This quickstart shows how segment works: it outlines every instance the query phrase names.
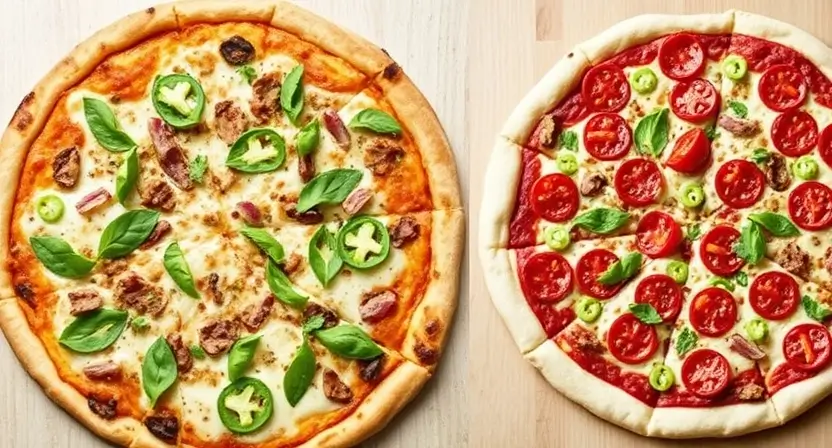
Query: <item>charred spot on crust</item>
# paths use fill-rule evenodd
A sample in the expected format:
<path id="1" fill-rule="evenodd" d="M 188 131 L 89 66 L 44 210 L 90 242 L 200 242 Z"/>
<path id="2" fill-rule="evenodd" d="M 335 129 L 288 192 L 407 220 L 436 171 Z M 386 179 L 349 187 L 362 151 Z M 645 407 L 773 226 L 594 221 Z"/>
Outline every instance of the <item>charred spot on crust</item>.
<path id="1" fill-rule="evenodd" d="M 435 319 L 431 319 L 425 326 L 425 331 L 428 336 L 432 337 L 437 335 L 441 329 L 441 325 L 439 321 Z"/>
<path id="2" fill-rule="evenodd" d="M 19 131 L 23 131 L 34 121 L 34 117 L 28 110 L 29 107 L 34 100 L 35 96 L 35 92 L 29 92 L 23 99 L 17 108 L 13 116 L 12 121 L 15 128 Z"/>
<path id="3" fill-rule="evenodd" d="M 146 9 L 146 12 L 149 14 L 154 14 L 156 12 L 155 7 L 150 7 Z"/>
<path id="4" fill-rule="evenodd" d="M 436 350 L 428 346 L 419 340 L 414 347 L 414 351 L 419 361 L 426 365 L 430 365 L 436 363 L 438 354 Z"/>
<path id="5" fill-rule="evenodd" d="M 573 54 L 575 53 L 571 52 L 567 54 L 567 58 L 571 58 L 575 55 Z"/>
<path id="6" fill-rule="evenodd" d="M 385 67 L 383 71 L 383 78 L 389 80 L 395 80 L 399 76 L 401 72 L 401 68 L 397 63 L 393 62 Z"/>
<path id="7" fill-rule="evenodd" d="M 113 420 L 116 416 L 117 404 L 118 404 L 117 400 L 113 398 L 107 399 L 100 399 L 94 396 L 90 396 L 87 403 L 89 408 L 93 413 L 106 420 Z"/>

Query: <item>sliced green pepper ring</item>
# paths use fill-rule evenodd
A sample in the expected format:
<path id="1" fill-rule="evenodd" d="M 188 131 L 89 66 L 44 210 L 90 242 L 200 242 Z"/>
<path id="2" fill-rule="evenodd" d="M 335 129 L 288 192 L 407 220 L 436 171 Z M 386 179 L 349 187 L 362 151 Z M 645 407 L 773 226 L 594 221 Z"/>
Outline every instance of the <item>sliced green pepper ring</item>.
<path id="1" fill-rule="evenodd" d="M 744 327 L 749 339 L 753 342 L 757 343 L 762 342 L 767 338 L 768 332 L 768 325 L 766 321 L 760 318 L 754 318 L 747 322 Z"/>
<path id="2" fill-rule="evenodd" d="M 810 156 L 802 156 L 795 161 L 793 167 L 794 174 L 799 178 L 803 180 L 811 180 L 816 178 L 818 174 L 818 163 Z"/>
<path id="3" fill-rule="evenodd" d="M 587 323 L 591 323 L 597 320 L 600 316 L 603 306 L 599 300 L 588 297 L 584 297 L 576 303 L 576 313 L 579 319 Z"/>
<path id="4" fill-rule="evenodd" d="M 217 406 L 221 421 L 232 432 L 240 434 L 250 433 L 261 427 L 269 420 L 273 413 L 273 397 L 266 384 L 257 379 L 249 377 L 242 377 L 223 389 L 219 396 Z"/>
<path id="5" fill-rule="evenodd" d="M 43 221 L 50 223 L 57 222 L 63 216 L 64 210 L 64 203 L 57 195 L 46 195 L 39 198 L 36 205 L 36 209 L 39 216 Z"/>
<path id="6" fill-rule="evenodd" d="M 629 81 L 633 89 L 637 92 L 642 94 L 646 94 L 654 91 L 657 85 L 657 77 L 653 71 L 648 67 L 643 67 L 633 72 L 630 77 Z"/>
<path id="7" fill-rule="evenodd" d="M 668 265 L 666 269 L 667 275 L 673 279 L 676 283 L 681 284 L 685 284 L 689 274 L 689 269 L 688 264 L 680 261 L 671 261 Z"/>
<path id="8" fill-rule="evenodd" d="M 560 225 L 550 225 L 544 231 L 544 240 L 548 247 L 556 251 L 561 251 L 567 248 L 571 242 L 571 238 L 569 230 L 567 227 Z"/>
<path id="9" fill-rule="evenodd" d="M 357 269 L 367 269 L 378 265 L 386 259 L 389 253 L 390 243 L 390 237 L 386 227 L 382 222 L 367 216 L 359 216 L 351 219 L 339 230 L 336 240 L 336 250 L 340 258 L 348 265 Z"/>
<path id="10" fill-rule="evenodd" d="M 649 377 L 649 383 L 651 387 L 658 391 L 666 391 L 675 384 L 675 375 L 670 368 L 663 364 L 655 364 L 651 370 Z"/>
<path id="11" fill-rule="evenodd" d="M 205 106 L 205 94 L 199 82 L 191 76 L 183 74 L 174 74 L 157 77 L 152 88 L 152 100 L 155 110 L 164 121 L 176 129 L 187 129 L 195 126 L 200 123 Z"/>
<path id="12" fill-rule="evenodd" d="M 699 184 L 690 182 L 683 185 L 680 190 L 680 200 L 685 207 L 694 208 L 703 204 L 705 199 L 705 193 L 703 187 Z"/>
<path id="13" fill-rule="evenodd" d="M 567 152 L 562 151 L 557 154 L 556 163 L 557 169 L 562 173 L 570 176 L 578 171 L 578 163 L 577 159 L 574 154 Z"/>
<path id="14" fill-rule="evenodd" d="M 747 71 L 747 61 L 741 56 L 732 54 L 727 56 L 722 63 L 722 72 L 730 79 L 735 80 L 739 80 L 743 78 Z"/>
<path id="15" fill-rule="evenodd" d="M 734 292 L 736 286 L 731 281 L 725 278 L 720 277 L 716 276 L 718 277 L 713 277 L 708 281 L 708 285 L 721 287 L 731 292 Z"/>
<path id="16" fill-rule="evenodd" d="M 256 128 L 243 133 L 232 145 L 225 161 L 226 166 L 245 173 L 261 173 L 274 171 L 282 166 L 286 158 L 285 139 L 272 129 L 266 128 Z"/>

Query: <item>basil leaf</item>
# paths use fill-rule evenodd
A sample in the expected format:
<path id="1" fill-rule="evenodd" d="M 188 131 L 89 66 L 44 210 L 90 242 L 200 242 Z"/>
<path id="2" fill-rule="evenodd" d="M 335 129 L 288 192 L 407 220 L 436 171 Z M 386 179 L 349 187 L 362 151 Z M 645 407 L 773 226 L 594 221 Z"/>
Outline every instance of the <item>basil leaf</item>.
<path id="1" fill-rule="evenodd" d="M 688 227 L 685 238 L 691 241 L 695 241 L 700 238 L 702 233 L 701 228 L 699 224 L 693 224 Z"/>
<path id="2" fill-rule="evenodd" d="M 322 328 L 325 323 L 325 319 L 323 315 L 317 314 L 312 316 L 304 322 L 302 326 L 302 330 L 304 334 L 310 334 Z"/>
<path id="3" fill-rule="evenodd" d="M 284 260 L 284 248 L 268 231 L 263 229 L 250 227 L 246 227 L 238 231 L 249 239 L 272 260 L 276 263 L 282 263 Z"/>
<path id="4" fill-rule="evenodd" d="M 716 125 L 713 123 L 709 123 L 711 124 L 706 125 L 704 129 L 705 134 L 709 141 L 713 141 L 714 140 L 720 136 L 720 134 L 717 130 Z"/>
<path id="5" fill-rule="evenodd" d="M 188 264 L 183 252 L 177 241 L 169 245 L 164 253 L 163 264 L 166 270 L 180 289 L 188 295 L 194 298 L 199 298 L 200 295 L 196 288 L 195 283 Z"/>
<path id="6" fill-rule="evenodd" d="M 105 349 L 114 343 L 122 333 L 126 327 L 129 315 L 126 311 L 102 308 L 80 316 L 73 320 L 62 332 L 59 338 L 60 344 L 76 352 L 83 353 L 94 353 Z"/>
<path id="7" fill-rule="evenodd" d="M 668 120 L 669 109 L 664 108 L 659 110 L 655 111 L 641 119 L 637 124 L 634 133 L 634 140 L 639 151 L 643 154 L 651 154 L 656 157 L 660 156 L 668 142 L 669 125 Z"/>
<path id="8" fill-rule="evenodd" d="M 252 66 L 248 65 L 244 65 L 236 69 L 236 73 L 240 75 L 247 84 L 252 85 L 254 81 L 257 77 L 257 72 Z"/>
<path id="9" fill-rule="evenodd" d="M 200 360 L 204 359 L 206 358 L 206 354 L 204 350 L 201 346 L 197 345 L 192 345 L 188 348 L 191 354 L 195 359 Z"/>
<path id="10" fill-rule="evenodd" d="M 595 208 L 576 217 L 572 222 L 573 226 L 581 227 L 593 232 L 601 234 L 608 234 L 618 229 L 627 223 L 631 215 L 629 213 L 610 208 Z"/>
<path id="11" fill-rule="evenodd" d="M 737 101 L 729 100 L 728 106 L 737 117 L 743 119 L 747 118 L 748 114 L 748 108 L 742 103 Z"/>
<path id="12" fill-rule="evenodd" d="M 713 276 L 715 277 L 710 278 L 708 282 L 709 286 L 718 286 L 723 288 L 731 292 L 734 292 L 735 286 L 731 281 L 725 278 L 717 276 Z"/>
<path id="13" fill-rule="evenodd" d="M 327 287 L 329 283 L 340 271 L 343 265 L 343 261 L 336 252 L 336 241 L 335 234 L 329 231 L 323 224 L 316 232 L 310 240 L 308 250 L 308 257 L 309 263 L 316 277 L 323 287 Z M 325 246 L 328 258 L 326 260 L 322 250 Z"/>
<path id="14" fill-rule="evenodd" d="M 124 213 L 107 225 L 100 238 L 98 252 L 98 258 L 114 259 L 127 256 L 141 245 L 153 231 L 160 216 L 160 212 L 148 210 L 133 210 Z"/>
<path id="15" fill-rule="evenodd" d="M 620 283 L 636 275 L 641 268 L 642 258 L 641 253 L 633 252 L 628 254 L 608 267 L 606 271 L 598 277 L 598 282 L 605 285 L 611 285 Z"/>
<path id="16" fill-rule="evenodd" d="M 177 377 L 177 364 L 173 353 L 169 345 L 163 337 L 159 337 L 149 348 L 142 363 L 142 382 L 143 388 L 150 400 L 150 407 L 154 408 L 159 397 L 172 386 Z"/>
<path id="17" fill-rule="evenodd" d="M 698 335 L 688 327 L 685 327 L 680 334 L 676 340 L 675 348 L 679 357 L 683 356 L 685 354 L 694 348 L 698 342 Z"/>
<path id="18" fill-rule="evenodd" d="M 280 93 L 280 102 L 281 106 L 291 121 L 295 125 L 304 105 L 304 97 L 302 79 L 304 71 L 303 65 L 296 65 L 284 79 Z"/>
<path id="19" fill-rule="evenodd" d="M 97 142 L 106 149 L 115 152 L 122 152 L 131 150 L 137 146 L 135 142 L 122 130 L 114 114 L 108 105 L 100 100 L 92 98 L 83 98 L 83 105 L 86 122 Z"/>
<path id="20" fill-rule="evenodd" d="M 741 258 L 751 265 L 755 264 L 761 260 L 765 253 L 765 243 L 759 226 L 756 222 L 751 221 L 742 229 L 739 241 L 735 245 L 733 249 L 737 256 Z"/>
<path id="21" fill-rule="evenodd" d="M 200 154 L 190 162 L 189 167 L 189 177 L 193 182 L 198 183 L 202 183 L 204 175 L 208 167 L 208 158 L 204 155 Z"/>
<path id="22" fill-rule="evenodd" d="M 297 142 L 296 143 L 297 151 L 300 156 L 305 156 L 314 152 L 318 147 L 320 140 L 320 125 L 318 120 L 313 120 L 302 128 L 299 132 L 296 138 Z"/>
<path id="23" fill-rule="evenodd" d="M 254 357 L 261 335 L 255 334 L 237 340 L 231 348 L 228 357 L 228 376 L 230 381 L 233 382 L 240 378 L 249 367 Z"/>
<path id="24" fill-rule="evenodd" d="M 314 334 L 317 340 L 329 350 L 333 353 L 344 358 L 355 359 L 371 359 L 383 354 L 382 350 L 378 347 L 366 333 L 358 327 L 353 325 L 346 324 L 330 328 L 316 331 Z"/>
<path id="25" fill-rule="evenodd" d="M 266 276 L 268 285 L 270 290 L 279 300 L 292 307 L 298 309 L 303 309 L 309 299 L 296 292 L 288 278 L 273 261 L 269 260 L 266 269 Z"/>
<path id="26" fill-rule="evenodd" d="M 748 218 L 751 221 L 755 222 L 764 228 L 773 235 L 777 237 L 789 237 L 801 235 L 799 229 L 787 218 L 780 214 L 766 211 L 764 212 L 751 214 Z"/>
<path id="27" fill-rule="evenodd" d="M 115 190 L 119 203 L 124 204 L 127 198 L 134 188 L 139 175 L 139 161 L 136 147 L 127 153 L 122 163 L 117 172 Z"/>
<path id="28" fill-rule="evenodd" d="M 629 303 L 629 309 L 635 317 L 644 323 L 652 325 L 661 323 L 662 319 L 654 307 L 648 303 Z"/>
<path id="29" fill-rule="evenodd" d="M 770 152 L 763 148 L 757 148 L 752 151 L 752 153 L 748 158 L 757 164 L 761 164 L 767 162 L 770 158 Z"/>
<path id="30" fill-rule="evenodd" d="M 316 369 L 316 362 L 315 355 L 304 336 L 301 346 L 298 349 L 292 362 L 287 370 L 283 380 L 283 387 L 286 398 L 291 407 L 295 407 L 305 394 L 313 380 Z"/>
<path id="31" fill-rule="evenodd" d="M 741 286 L 746 287 L 748 286 L 748 278 L 747 274 L 743 271 L 739 271 L 734 277 L 734 281 Z"/>
<path id="32" fill-rule="evenodd" d="M 320 204 L 338 204 L 345 200 L 348 195 L 352 192 L 361 181 L 363 174 L 360 170 L 350 169 L 334 169 L 321 173 L 304 186 L 300 193 L 298 202 L 296 208 L 298 212 L 303 213 Z"/>
<path id="33" fill-rule="evenodd" d="M 400 124 L 392 116 L 385 112 L 377 109 L 369 108 L 360 111 L 353 117 L 348 126 L 353 129 L 365 129 L 380 134 L 385 134 L 400 135 L 402 131 Z"/>
<path id="34" fill-rule="evenodd" d="M 823 322 L 828 317 L 832 314 L 832 310 L 825 307 L 807 295 L 803 295 L 801 301 L 802 305 L 808 317 L 819 322 Z"/>
<path id="35" fill-rule="evenodd" d="M 565 131 L 560 134 L 558 141 L 559 143 L 559 147 L 567 150 L 574 151 L 578 151 L 578 137 L 576 131 Z"/>
<path id="36" fill-rule="evenodd" d="M 61 238 L 45 236 L 32 236 L 29 241 L 35 255 L 42 264 L 50 271 L 59 276 L 67 278 L 80 278 L 86 276 L 95 266 L 96 262 L 76 253 L 68 243 Z"/>

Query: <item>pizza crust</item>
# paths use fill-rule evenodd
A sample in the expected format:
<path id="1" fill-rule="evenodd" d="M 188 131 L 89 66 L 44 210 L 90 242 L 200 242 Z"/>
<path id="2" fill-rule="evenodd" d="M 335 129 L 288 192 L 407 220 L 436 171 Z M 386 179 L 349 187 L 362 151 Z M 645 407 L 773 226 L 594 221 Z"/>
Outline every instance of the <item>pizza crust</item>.
<path id="1" fill-rule="evenodd" d="M 828 368 L 814 377 L 813 377 L 788 386 L 774 394 L 771 398 L 774 408 L 782 422 L 786 422 L 798 416 L 828 396 L 832 391 L 832 368 Z"/>
<path id="2" fill-rule="evenodd" d="M 731 437 L 754 432 L 782 424 L 769 400 L 760 403 L 731 405 L 727 406 L 707 408 L 656 408 L 647 428 L 648 435 L 652 436 L 672 438 Z"/>
<path id="3" fill-rule="evenodd" d="M 498 137 L 495 142 L 483 181 L 483 198 L 480 211 L 478 228 L 479 234 L 479 240 L 478 244 L 481 252 L 491 248 L 507 247 L 509 236 L 509 226 L 511 218 L 517 199 L 517 194 L 522 174 L 522 148 L 517 144 L 509 141 L 502 137 Z"/>

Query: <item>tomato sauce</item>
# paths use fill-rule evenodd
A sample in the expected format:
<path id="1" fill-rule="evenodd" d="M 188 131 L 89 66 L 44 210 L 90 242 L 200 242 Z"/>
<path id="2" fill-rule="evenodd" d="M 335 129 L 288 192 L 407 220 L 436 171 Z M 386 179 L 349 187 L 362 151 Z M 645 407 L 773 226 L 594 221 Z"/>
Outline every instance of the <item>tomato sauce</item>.
<path id="1" fill-rule="evenodd" d="M 509 248 L 515 248 L 535 245 L 537 237 L 536 225 L 539 219 L 532 206 L 532 188 L 536 180 L 540 177 L 541 163 L 537 158 L 537 152 L 524 148 L 522 152 L 521 178 L 519 183 L 517 199 L 509 226 Z"/>
<path id="2" fill-rule="evenodd" d="M 681 390 L 675 385 L 661 396 L 658 400 L 657 407 L 715 407 L 743 403 L 747 403 L 749 400 L 740 400 L 739 393 L 743 386 L 750 384 L 757 384 L 765 389 L 763 376 L 756 367 L 739 373 L 734 378 L 725 393 L 716 398 L 708 399 L 699 397 L 685 390 Z M 757 401 L 764 401 L 767 397 L 765 391 L 762 397 Z"/>
<path id="3" fill-rule="evenodd" d="M 526 291 L 524 287 L 524 295 L 528 304 L 543 327 L 548 338 L 553 338 L 569 325 L 577 317 L 571 306 L 563 307 L 559 309 L 555 307 L 552 303 L 545 303 L 536 295 L 531 291 Z M 534 247 L 527 248 L 516 251 L 517 265 L 522 266 L 526 264 L 531 257 L 535 255 Z"/>
<path id="4" fill-rule="evenodd" d="M 772 396 L 788 386 L 813 377 L 815 373 L 800 370 L 796 369 L 787 363 L 783 363 L 778 366 L 768 373 L 766 380 L 767 389 Z"/>

